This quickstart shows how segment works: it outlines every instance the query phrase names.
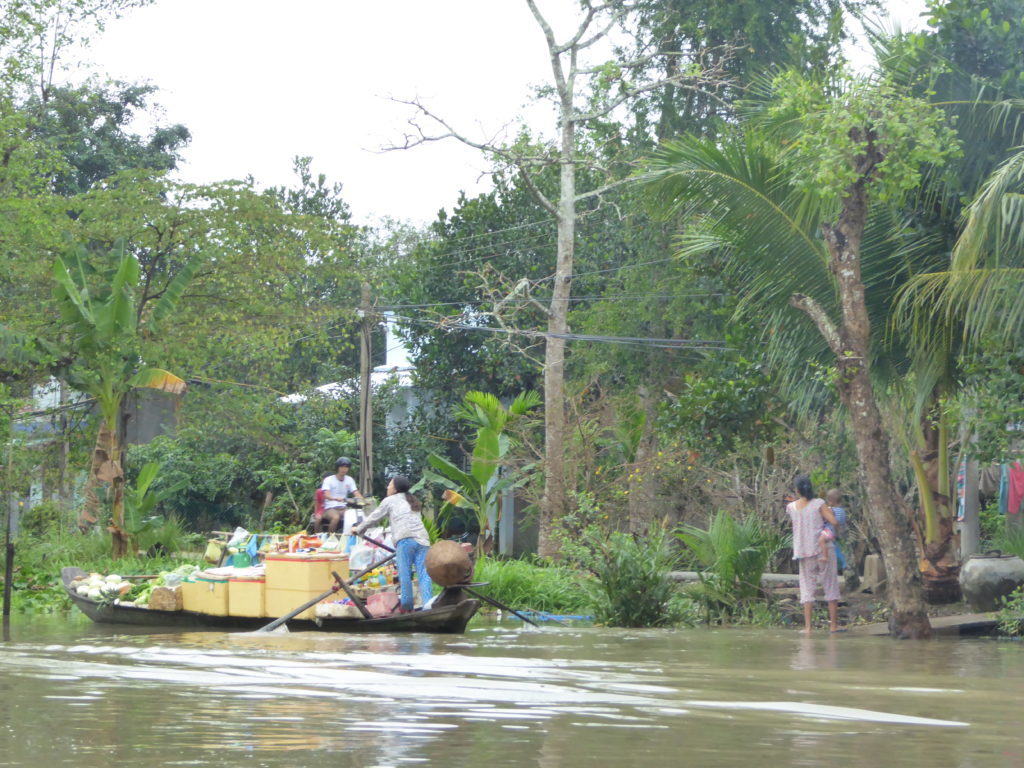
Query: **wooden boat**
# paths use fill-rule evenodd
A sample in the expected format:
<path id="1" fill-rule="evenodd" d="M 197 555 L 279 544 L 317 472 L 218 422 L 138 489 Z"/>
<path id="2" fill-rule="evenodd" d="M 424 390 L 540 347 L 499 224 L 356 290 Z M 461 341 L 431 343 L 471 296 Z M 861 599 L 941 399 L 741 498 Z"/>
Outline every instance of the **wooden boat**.
<path id="1" fill-rule="evenodd" d="M 480 603 L 477 599 L 464 598 L 461 590 L 454 588 L 444 590 L 429 610 L 371 619 L 334 618 L 291 620 L 286 623 L 290 630 L 353 633 L 407 633 L 414 632 L 452 634 L 463 633 L 469 621 L 479 608 Z M 95 601 L 80 595 L 70 588 L 70 583 L 87 575 L 81 568 L 63 568 L 61 574 L 62 582 L 72 602 L 94 622 L 105 624 L 118 624 L 158 628 L 203 629 L 226 631 L 255 631 L 269 623 L 272 618 L 219 616 L 187 611 L 164 611 Z"/>

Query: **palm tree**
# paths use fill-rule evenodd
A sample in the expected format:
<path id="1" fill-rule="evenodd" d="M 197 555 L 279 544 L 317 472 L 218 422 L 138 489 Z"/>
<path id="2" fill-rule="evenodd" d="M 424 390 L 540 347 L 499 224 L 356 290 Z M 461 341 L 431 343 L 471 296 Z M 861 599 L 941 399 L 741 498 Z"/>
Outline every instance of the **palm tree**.
<path id="1" fill-rule="evenodd" d="M 963 229 L 955 245 L 948 268 L 914 278 L 902 296 L 901 308 L 906 318 L 906 324 L 916 329 L 924 343 L 923 327 L 912 325 L 925 309 L 943 318 L 949 323 L 962 323 L 964 338 L 975 344 L 987 338 L 1010 342 L 1019 341 L 1024 333 L 1024 148 L 1017 148 L 986 180 L 979 193 L 965 211 Z"/>
<path id="2" fill-rule="evenodd" d="M 100 423 L 90 463 L 83 519 L 95 522 L 100 505 L 95 489 L 103 484 L 110 486 L 112 544 L 114 557 L 125 555 L 131 539 L 124 529 L 124 491 L 123 448 L 119 431 L 119 417 L 123 400 L 133 388 L 149 388 L 180 394 L 186 387 L 184 380 L 165 370 L 149 366 L 144 362 L 141 351 L 143 334 L 154 334 L 160 323 L 172 315 L 199 262 L 195 258 L 180 270 L 157 301 L 142 311 L 135 298 L 140 276 L 139 264 L 134 255 L 127 251 L 123 241 L 117 241 L 107 257 L 97 259 L 83 246 L 73 248 L 65 257 L 56 259 L 53 270 L 54 292 L 75 358 L 66 371 L 69 384 L 95 399 L 100 413 Z M 107 269 L 96 269 L 94 261 L 107 264 Z"/>
<path id="3" fill-rule="evenodd" d="M 883 340 L 897 289 L 911 275 L 934 266 L 935 250 L 928 238 L 906 230 L 894 209 L 874 200 L 895 177 L 892 167 L 902 164 L 904 187 L 918 183 L 918 168 L 929 160 L 940 164 L 955 145 L 934 109 L 883 85 L 852 83 L 846 94 L 820 96 L 822 88 L 795 78 L 797 97 L 806 99 L 798 108 L 792 95 L 780 108 L 766 107 L 773 124 L 755 117 L 748 120 L 734 140 L 718 143 L 692 136 L 665 145 L 652 162 L 650 182 L 656 205 L 666 214 L 685 213 L 686 228 L 678 241 L 681 256 L 723 252 L 726 269 L 740 290 L 739 314 L 767 319 L 767 354 L 794 393 L 806 393 L 811 361 L 829 361 L 836 370 L 835 386 L 850 418 L 871 515 L 888 571 L 893 634 L 921 637 L 931 632 L 924 607 L 913 529 L 890 469 L 891 436 L 880 413 L 886 390 L 876 379 L 901 357 Z M 813 132 L 834 124 L 842 125 L 827 147 Z M 801 311 L 810 323 L 800 322 L 791 310 Z M 903 113 L 903 128 L 891 131 Z"/>

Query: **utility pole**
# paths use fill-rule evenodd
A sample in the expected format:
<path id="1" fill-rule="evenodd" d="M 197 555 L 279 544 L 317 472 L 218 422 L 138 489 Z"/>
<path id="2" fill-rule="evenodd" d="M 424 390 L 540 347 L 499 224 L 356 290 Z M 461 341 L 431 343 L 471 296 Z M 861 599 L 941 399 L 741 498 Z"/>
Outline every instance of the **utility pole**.
<path id="1" fill-rule="evenodd" d="M 369 283 L 363 282 L 361 292 L 361 304 L 357 314 L 361 320 L 360 367 L 359 455 L 359 491 L 367 498 L 372 495 L 373 472 L 372 457 L 373 453 L 371 373 L 372 367 L 372 333 L 374 324 Z"/>

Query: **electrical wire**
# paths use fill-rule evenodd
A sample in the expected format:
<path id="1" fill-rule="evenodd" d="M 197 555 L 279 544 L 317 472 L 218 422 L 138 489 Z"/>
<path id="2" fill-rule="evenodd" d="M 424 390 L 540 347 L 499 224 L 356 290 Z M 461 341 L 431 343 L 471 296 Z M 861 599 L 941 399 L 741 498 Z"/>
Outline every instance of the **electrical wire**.
<path id="1" fill-rule="evenodd" d="M 571 296 L 560 300 L 565 301 L 582 301 L 586 300 L 605 301 L 631 300 L 652 298 L 663 299 L 701 297 L 717 297 L 729 295 L 723 292 L 695 292 L 693 293 L 671 294 L 621 294 L 578 296 Z M 488 299 L 469 299 L 461 301 L 445 301 L 416 304 L 394 304 L 377 306 L 378 310 L 387 311 L 396 309 L 427 308 L 442 306 L 466 306 L 492 303 L 498 303 L 494 300 Z M 503 303 L 529 303 L 531 299 L 508 299 Z M 539 302 L 554 301 L 554 297 L 548 296 L 535 297 Z"/>
<path id="2" fill-rule="evenodd" d="M 560 333 L 521 329 L 499 328 L 488 326 L 478 326 L 455 322 L 446 322 L 392 315 L 387 321 L 403 321 L 446 329 L 482 332 L 507 335 L 519 335 L 530 338 L 558 338 L 570 341 L 587 341 L 599 343 L 609 343 L 660 348 L 687 349 L 729 350 L 724 341 L 716 340 L 682 339 L 646 337 L 626 337 L 586 334 Z"/>

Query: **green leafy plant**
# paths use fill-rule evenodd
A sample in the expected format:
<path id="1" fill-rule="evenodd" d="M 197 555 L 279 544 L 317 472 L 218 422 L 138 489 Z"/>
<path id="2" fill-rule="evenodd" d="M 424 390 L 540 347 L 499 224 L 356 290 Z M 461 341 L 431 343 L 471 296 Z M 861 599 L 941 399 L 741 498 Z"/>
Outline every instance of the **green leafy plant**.
<path id="1" fill-rule="evenodd" d="M 186 480 L 166 488 L 156 489 L 152 486 L 158 475 L 161 465 L 155 462 L 148 462 L 140 470 L 134 484 L 126 484 L 124 490 L 125 519 L 124 528 L 136 547 L 147 549 L 158 542 L 165 547 L 177 545 L 174 527 L 179 529 L 178 534 L 185 534 L 180 521 L 172 521 L 157 514 L 157 508 L 162 502 L 180 492 L 187 485 Z"/>
<path id="2" fill-rule="evenodd" d="M 1005 522 L 1001 530 L 993 537 L 992 542 L 993 548 L 1002 551 L 1003 553 L 1015 555 L 1019 557 L 1024 557 L 1024 529 L 1013 525 L 1005 525 Z"/>
<path id="3" fill-rule="evenodd" d="M 442 511 L 455 507 L 470 510 L 476 515 L 480 532 L 480 547 L 485 548 L 490 537 L 490 520 L 500 521 L 500 495 L 522 484 L 526 478 L 524 471 L 511 471 L 503 465 L 514 440 L 506 430 L 514 422 L 541 403 L 539 395 L 531 391 L 520 393 L 506 409 L 494 394 L 473 391 L 466 394 L 462 403 L 455 411 L 456 417 L 475 429 L 468 473 L 463 471 L 448 459 L 432 452 L 427 459 L 432 469 L 424 472 L 424 481 L 440 485 L 446 489 Z"/>
<path id="4" fill-rule="evenodd" d="M 731 618 L 761 596 L 761 578 L 773 555 L 788 542 L 785 536 L 767 531 L 752 515 L 739 522 L 727 511 L 718 511 L 711 520 L 707 529 L 687 525 L 676 532 L 676 536 L 694 556 L 700 566 L 698 583 L 690 588 L 689 592 L 705 606 L 707 621 L 716 618 Z"/>
<path id="5" fill-rule="evenodd" d="M 589 568 L 595 577 L 590 586 L 591 605 L 597 621 L 608 626 L 637 627 L 654 627 L 670 625 L 680 618 L 678 594 L 670 574 L 678 562 L 678 554 L 671 550 L 668 532 L 656 527 L 645 537 L 639 537 L 616 531 L 609 535 L 590 539 Z"/>
<path id="6" fill-rule="evenodd" d="M 997 615 L 999 632 L 1009 636 L 1019 636 L 1024 635 L 1024 587 L 1019 587 L 1003 600 L 1003 604 Z"/>

